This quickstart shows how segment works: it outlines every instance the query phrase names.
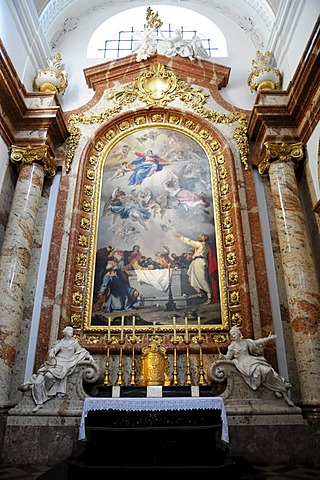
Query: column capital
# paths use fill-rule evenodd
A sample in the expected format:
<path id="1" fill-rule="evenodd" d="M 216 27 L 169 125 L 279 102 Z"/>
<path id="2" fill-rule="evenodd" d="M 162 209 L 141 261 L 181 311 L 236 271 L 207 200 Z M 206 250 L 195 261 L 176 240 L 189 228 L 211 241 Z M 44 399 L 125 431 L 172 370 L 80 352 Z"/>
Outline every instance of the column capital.
<path id="1" fill-rule="evenodd" d="M 11 149 L 10 160 L 13 164 L 25 164 L 29 165 L 32 163 L 37 163 L 43 166 L 45 174 L 52 177 L 56 174 L 57 168 L 53 161 L 53 157 L 51 157 L 49 153 L 49 149 L 48 145 L 47 145 L 20 147 L 11 145 Z"/>
<path id="2" fill-rule="evenodd" d="M 304 158 L 303 144 L 300 142 L 291 144 L 283 143 L 274 143 L 264 142 L 264 155 L 262 161 L 258 165 L 258 169 L 259 173 L 263 176 L 268 174 L 271 163 L 275 161 L 282 162 L 287 162 L 292 161 L 297 167 L 297 163 Z"/>

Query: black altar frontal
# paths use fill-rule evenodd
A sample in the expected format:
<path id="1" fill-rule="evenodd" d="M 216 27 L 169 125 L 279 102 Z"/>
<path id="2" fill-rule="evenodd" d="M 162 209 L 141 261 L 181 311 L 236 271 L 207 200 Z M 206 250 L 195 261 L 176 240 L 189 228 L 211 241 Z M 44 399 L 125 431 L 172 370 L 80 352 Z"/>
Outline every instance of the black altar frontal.
<path id="1" fill-rule="evenodd" d="M 164 469 L 206 469 L 223 471 L 223 473 L 232 473 L 234 479 L 238 478 L 235 467 L 228 454 L 228 427 L 226 411 L 222 397 L 202 396 L 193 397 L 189 396 L 153 397 L 160 389 L 148 389 L 148 396 L 124 398 L 120 396 L 116 398 L 91 397 L 85 399 L 78 438 L 86 445 L 83 453 L 69 465 L 70 472 L 94 472 L 120 468 L 147 469 L 159 468 Z"/>

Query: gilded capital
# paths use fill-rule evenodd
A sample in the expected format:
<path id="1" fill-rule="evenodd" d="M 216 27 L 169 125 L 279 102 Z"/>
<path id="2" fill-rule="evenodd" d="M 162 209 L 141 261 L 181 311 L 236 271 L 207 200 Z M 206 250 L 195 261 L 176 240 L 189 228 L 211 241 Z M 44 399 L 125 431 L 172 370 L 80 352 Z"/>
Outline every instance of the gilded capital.
<path id="1" fill-rule="evenodd" d="M 49 147 L 46 145 L 41 145 L 39 146 L 31 146 L 23 147 L 11 146 L 10 161 L 14 164 L 30 164 L 34 162 L 42 165 L 44 170 L 45 174 L 52 177 L 56 174 L 57 168 L 53 161 L 53 159 L 49 153 Z"/>
<path id="2" fill-rule="evenodd" d="M 268 174 L 271 163 L 275 161 L 286 162 L 293 161 L 296 166 L 298 162 L 304 158 L 303 145 L 301 142 L 292 144 L 280 143 L 274 143 L 264 142 L 264 155 L 263 159 L 258 166 L 258 170 L 261 175 L 266 175 Z"/>

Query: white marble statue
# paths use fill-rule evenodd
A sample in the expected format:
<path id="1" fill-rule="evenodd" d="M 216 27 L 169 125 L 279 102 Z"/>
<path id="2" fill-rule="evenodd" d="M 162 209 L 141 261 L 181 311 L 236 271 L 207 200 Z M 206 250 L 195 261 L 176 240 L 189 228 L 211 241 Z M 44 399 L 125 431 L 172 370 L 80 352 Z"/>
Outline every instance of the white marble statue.
<path id="1" fill-rule="evenodd" d="M 64 397 L 67 392 L 67 382 L 68 376 L 72 374 L 79 363 L 87 362 L 93 364 L 97 363 L 86 349 L 80 346 L 79 342 L 73 337 L 73 329 L 70 325 L 63 329 L 63 338 L 57 341 L 49 351 L 47 360 L 32 377 L 29 381 L 20 386 L 19 390 L 24 391 L 31 388 L 32 396 L 36 406 L 32 411 L 35 412 L 42 408 L 45 403 L 53 397 Z"/>
<path id="2" fill-rule="evenodd" d="M 276 396 L 284 398 L 288 405 L 294 406 L 293 402 L 289 399 L 287 392 L 293 386 L 280 376 L 267 361 L 263 355 L 262 346 L 271 340 L 275 339 L 276 335 L 271 334 L 267 337 L 255 340 L 251 339 L 243 339 L 240 329 L 234 325 L 230 330 L 230 336 L 232 340 L 228 348 L 226 355 L 220 355 L 220 358 L 232 361 L 239 372 L 241 373 L 244 380 L 253 390 L 257 390 L 261 385 L 274 392 Z"/>
<path id="3" fill-rule="evenodd" d="M 159 29 L 160 36 L 157 38 L 156 28 L 152 27 L 148 27 L 144 32 L 136 32 L 138 38 L 134 43 L 132 52 L 137 54 L 137 61 L 145 60 L 155 53 L 171 58 L 177 55 L 193 60 L 197 57 L 205 59 L 210 58 L 199 37 L 195 35 L 191 40 L 184 40 L 180 30 L 176 29 L 173 36 L 167 39 Z"/>
<path id="4" fill-rule="evenodd" d="M 149 57 L 157 52 L 157 46 L 155 28 L 148 28 L 142 32 L 136 32 L 138 39 L 134 43 L 132 52 L 137 54 L 137 61 L 145 60 Z"/>
<path id="5" fill-rule="evenodd" d="M 185 41 L 182 37 L 180 29 L 175 29 L 173 37 L 169 39 L 165 38 L 161 32 L 162 39 L 159 43 L 157 49 L 158 53 L 171 58 L 177 55 L 184 57 L 188 57 L 190 60 L 194 60 L 193 49 L 189 41 Z"/>
<path id="6" fill-rule="evenodd" d="M 196 35 L 194 35 L 191 40 L 190 43 L 190 45 L 193 51 L 193 55 L 194 57 L 198 57 L 204 59 L 209 59 L 210 57 L 207 51 L 202 44 L 202 42 L 200 38 Z"/>

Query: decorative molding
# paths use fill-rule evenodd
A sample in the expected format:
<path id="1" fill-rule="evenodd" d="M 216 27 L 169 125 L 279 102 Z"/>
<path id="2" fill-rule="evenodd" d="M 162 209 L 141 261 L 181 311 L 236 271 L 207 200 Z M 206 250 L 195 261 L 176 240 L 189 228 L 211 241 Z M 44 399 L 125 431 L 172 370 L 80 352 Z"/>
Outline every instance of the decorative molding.
<path id="1" fill-rule="evenodd" d="M 268 51 L 264 54 L 258 50 L 256 53 L 256 58 L 252 62 L 253 68 L 250 74 L 249 74 L 247 82 L 251 90 L 254 91 L 261 92 L 265 90 L 269 90 L 280 89 L 282 82 L 282 76 L 278 68 L 272 67 L 272 61 L 273 57 L 270 51 Z"/>
<path id="2" fill-rule="evenodd" d="M 279 144 L 274 144 L 267 142 L 264 144 L 265 148 L 265 154 L 263 159 L 258 166 L 258 170 L 261 175 L 266 175 L 269 171 L 270 166 L 272 162 L 277 161 L 282 162 L 286 162 L 293 161 L 296 167 L 298 162 L 305 158 L 304 157 L 303 147 L 302 143 L 288 144 L 283 143 Z"/>
<path id="3" fill-rule="evenodd" d="M 0 41 L 0 92 L 1 114 L 0 131 L 2 137 L 9 147 L 13 144 L 19 146 L 32 145 L 43 145 L 45 137 L 47 143 L 51 149 L 53 154 L 56 147 L 64 143 L 68 136 L 67 124 L 55 94 L 27 93 L 24 86 L 20 81 L 2 42 Z"/>
<path id="4" fill-rule="evenodd" d="M 37 163 L 42 165 L 45 173 L 49 176 L 53 176 L 56 174 L 57 168 L 53 161 L 53 159 L 49 153 L 49 146 L 45 145 L 31 147 L 31 146 L 24 147 L 20 147 L 12 146 L 11 148 L 10 161 L 15 164 L 26 164 Z"/>
<path id="5" fill-rule="evenodd" d="M 249 152 L 249 146 L 246 134 L 246 115 L 243 113 L 238 113 L 226 114 L 208 110 L 204 107 L 208 94 L 203 93 L 200 89 L 196 89 L 192 87 L 187 83 L 179 79 L 174 73 L 159 62 L 150 65 L 149 70 L 142 71 L 139 76 L 130 83 L 121 87 L 119 90 L 113 89 L 106 95 L 105 100 L 113 100 L 115 106 L 98 114 L 93 114 L 86 116 L 77 114 L 73 114 L 69 116 L 70 136 L 67 142 L 66 163 L 66 169 L 68 173 L 81 136 L 80 124 L 93 124 L 105 122 L 121 112 L 124 107 L 132 104 L 134 101 L 139 100 L 144 103 L 149 107 L 155 106 L 166 107 L 177 98 L 187 106 L 192 108 L 197 115 L 207 119 L 213 123 L 234 124 L 234 137 L 238 146 L 241 160 L 246 170 L 248 169 L 247 159 Z"/>
<path id="6" fill-rule="evenodd" d="M 253 108 L 248 124 L 248 131 L 249 139 L 256 143 L 261 152 L 265 142 L 278 142 L 280 136 L 286 143 L 289 139 L 292 141 L 300 141 L 304 144 L 307 143 L 319 121 L 320 117 L 320 58 L 319 54 L 320 46 L 320 17 L 319 17 L 295 74 L 287 89 L 283 91 L 276 91 L 265 93 L 260 93 L 257 97 L 256 103 Z"/>

